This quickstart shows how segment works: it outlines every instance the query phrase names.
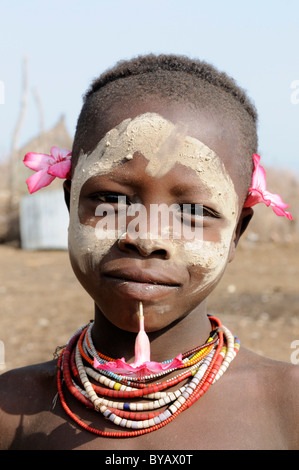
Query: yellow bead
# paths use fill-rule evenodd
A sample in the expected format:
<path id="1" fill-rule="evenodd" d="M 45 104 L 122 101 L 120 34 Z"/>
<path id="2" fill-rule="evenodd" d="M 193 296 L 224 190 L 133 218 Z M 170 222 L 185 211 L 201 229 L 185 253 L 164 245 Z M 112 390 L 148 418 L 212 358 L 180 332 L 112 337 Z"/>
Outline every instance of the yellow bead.
<path id="1" fill-rule="evenodd" d="M 116 390 L 120 390 L 121 386 L 121 384 L 119 383 L 115 383 L 113 388 Z"/>

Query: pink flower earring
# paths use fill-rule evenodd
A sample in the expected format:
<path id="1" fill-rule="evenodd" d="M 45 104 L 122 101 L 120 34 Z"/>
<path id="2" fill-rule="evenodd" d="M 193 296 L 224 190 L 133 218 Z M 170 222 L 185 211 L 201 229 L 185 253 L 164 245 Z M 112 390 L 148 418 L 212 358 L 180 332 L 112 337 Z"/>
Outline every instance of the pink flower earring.
<path id="1" fill-rule="evenodd" d="M 244 204 L 244 208 L 253 206 L 259 203 L 264 203 L 268 206 L 271 206 L 274 212 L 279 216 L 284 216 L 293 221 L 292 215 L 288 212 L 284 211 L 290 206 L 283 202 L 282 198 L 277 194 L 270 193 L 266 188 L 266 173 L 264 168 L 259 165 L 260 160 L 260 156 L 256 154 L 253 155 L 254 169 L 251 187 L 250 186 L 248 196 Z"/>
<path id="2" fill-rule="evenodd" d="M 37 172 L 35 174 L 29 177 L 26 181 L 30 194 L 42 188 L 47 186 L 57 177 L 64 179 L 70 179 L 71 161 L 71 152 L 65 149 L 61 149 L 55 146 L 51 147 L 50 155 L 30 152 L 26 154 L 23 161 L 25 166 Z"/>

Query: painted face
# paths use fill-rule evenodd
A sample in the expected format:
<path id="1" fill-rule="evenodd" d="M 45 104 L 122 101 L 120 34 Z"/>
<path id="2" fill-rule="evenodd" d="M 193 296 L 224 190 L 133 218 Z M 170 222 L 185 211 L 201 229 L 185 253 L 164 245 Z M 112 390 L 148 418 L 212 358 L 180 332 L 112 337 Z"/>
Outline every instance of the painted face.
<path id="1" fill-rule="evenodd" d="M 70 209 L 69 248 L 71 261 L 76 275 L 104 315 L 118 327 L 132 331 L 136 330 L 136 306 L 139 301 L 143 301 L 148 331 L 156 330 L 185 315 L 201 303 L 219 280 L 227 263 L 238 216 L 238 198 L 233 183 L 220 158 L 210 149 L 197 139 L 189 136 L 182 125 L 176 125 L 157 114 L 147 113 L 132 119 L 127 119 L 106 134 L 91 154 L 80 156 L 73 176 Z M 156 231 L 155 210 L 163 206 L 176 208 L 174 219 L 166 218 Z M 193 228 L 193 236 L 189 237 L 183 229 L 186 225 Z M 107 231 L 103 234 L 103 214 Z M 203 209 L 196 214 L 195 207 Z"/>

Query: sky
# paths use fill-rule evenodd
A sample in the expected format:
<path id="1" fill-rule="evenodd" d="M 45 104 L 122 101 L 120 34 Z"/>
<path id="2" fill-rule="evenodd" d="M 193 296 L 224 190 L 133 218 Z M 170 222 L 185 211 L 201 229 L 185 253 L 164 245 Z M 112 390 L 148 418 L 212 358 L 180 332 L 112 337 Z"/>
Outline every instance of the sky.
<path id="1" fill-rule="evenodd" d="M 234 78 L 241 87 L 247 91 L 259 112 L 259 152 L 265 165 L 286 168 L 299 175 L 299 0 L 253 0 L 249 2 L 233 0 L 97 0 L 0 0 L 0 161 L 6 159 L 11 150 L 13 134 L 20 111 L 23 63 L 26 57 L 28 76 L 28 103 L 18 141 L 20 147 L 40 132 L 40 121 L 36 93 L 40 100 L 45 130 L 49 129 L 64 115 L 69 134 L 73 136 L 84 93 L 94 78 L 120 60 L 147 53 L 176 53 L 207 61 Z"/>

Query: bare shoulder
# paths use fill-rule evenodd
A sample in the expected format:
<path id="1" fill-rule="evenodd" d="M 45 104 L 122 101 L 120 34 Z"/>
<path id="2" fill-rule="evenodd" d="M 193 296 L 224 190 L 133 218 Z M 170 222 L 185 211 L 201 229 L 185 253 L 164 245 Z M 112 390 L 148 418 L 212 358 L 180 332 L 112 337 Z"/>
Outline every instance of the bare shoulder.
<path id="1" fill-rule="evenodd" d="M 49 409 L 56 392 L 56 361 L 49 362 L 11 370 L 0 375 L 0 449 L 6 449 L 10 447 L 11 443 L 16 437 L 18 432 L 22 427 L 22 432 L 26 430 L 30 423 L 34 423 L 37 418 L 45 409 Z"/>
<path id="2" fill-rule="evenodd" d="M 22 396 L 23 398 L 30 390 L 30 397 L 34 392 L 34 390 L 42 388 L 49 385 L 49 381 L 55 381 L 56 373 L 56 361 L 52 361 L 11 370 L 0 375 L 0 392 L 2 408 L 4 404 L 8 405 L 11 400 L 15 401 L 15 399 Z"/>
<path id="3" fill-rule="evenodd" d="M 247 362 L 249 371 L 258 375 L 265 384 L 266 388 L 269 392 L 272 391 L 283 396 L 284 401 L 287 393 L 290 399 L 293 395 L 295 402 L 299 403 L 298 389 L 299 381 L 299 367 L 290 363 L 274 360 L 266 357 L 260 356 L 246 350 L 244 354 L 247 354 L 248 362 Z"/>
<path id="4" fill-rule="evenodd" d="M 285 428 L 288 435 L 289 442 L 291 443 L 291 449 L 295 450 L 299 450 L 299 376 L 299 369 L 298 365 L 286 364 L 282 364 L 279 369 L 279 372 L 276 377 L 278 393 L 279 393 L 280 400 L 278 404 L 280 408 L 281 421 Z"/>
<path id="5" fill-rule="evenodd" d="M 242 368 L 236 364 L 240 372 L 236 371 L 238 376 L 243 376 L 246 390 L 256 402 L 264 403 L 265 409 L 268 410 L 268 417 L 273 417 L 273 422 L 278 425 L 284 437 L 286 445 L 289 449 L 299 449 L 299 367 L 290 363 L 282 362 L 259 356 L 249 351 L 245 350 L 240 358 L 242 361 Z"/>

